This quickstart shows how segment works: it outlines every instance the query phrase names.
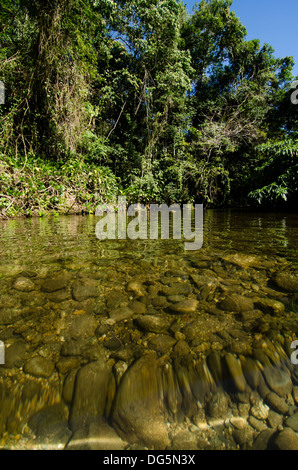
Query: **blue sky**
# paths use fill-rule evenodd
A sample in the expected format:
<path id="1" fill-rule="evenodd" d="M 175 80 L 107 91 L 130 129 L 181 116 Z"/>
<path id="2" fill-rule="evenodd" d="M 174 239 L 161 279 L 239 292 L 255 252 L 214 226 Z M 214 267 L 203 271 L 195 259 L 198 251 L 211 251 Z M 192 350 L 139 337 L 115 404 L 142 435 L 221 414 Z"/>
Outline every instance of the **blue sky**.
<path id="1" fill-rule="evenodd" d="M 298 22 L 298 0 L 234 0 L 231 8 L 236 14 L 247 29 L 247 39 L 260 39 L 262 45 L 267 42 L 274 48 L 276 57 L 294 56 L 295 66 L 293 72 L 294 75 L 298 75 L 298 42 L 297 38 Z M 190 13 L 196 2 L 190 0 L 188 1 L 184 0 Z"/>

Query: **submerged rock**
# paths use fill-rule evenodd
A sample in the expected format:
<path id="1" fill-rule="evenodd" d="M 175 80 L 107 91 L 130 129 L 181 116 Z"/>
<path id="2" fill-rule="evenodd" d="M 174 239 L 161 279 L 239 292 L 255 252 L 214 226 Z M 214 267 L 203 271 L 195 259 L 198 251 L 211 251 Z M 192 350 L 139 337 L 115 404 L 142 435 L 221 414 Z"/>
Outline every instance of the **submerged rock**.
<path id="1" fill-rule="evenodd" d="M 259 385 L 260 381 L 260 373 L 261 375 L 260 369 L 257 364 L 253 359 L 248 357 L 249 358 L 244 358 L 241 360 L 241 364 L 243 372 L 247 382 L 253 390 L 256 390 Z"/>
<path id="2" fill-rule="evenodd" d="M 109 317 L 115 321 L 117 322 L 119 321 L 126 320 L 132 317 L 134 313 L 134 311 L 128 307 L 121 307 L 119 308 L 113 309 L 113 310 L 109 312 Z"/>
<path id="3" fill-rule="evenodd" d="M 5 353 L 5 362 L 4 367 L 6 368 L 21 367 L 23 364 L 24 360 L 24 356 L 26 352 L 26 343 L 23 341 L 17 341 L 8 348 L 6 348 Z"/>
<path id="4" fill-rule="evenodd" d="M 129 282 L 127 286 L 127 291 L 130 292 L 134 293 L 135 296 L 141 297 L 145 295 L 145 289 L 143 285 L 140 281 L 136 280 L 133 280 Z"/>
<path id="5" fill-rule="evenodd" d="M 41 286 L 41 290 L 44 292 L 49 293 L 55 292 L 63 289 L 67 287 L 69 280 L 69 276 L 59 276 L 53 279 L 45 279 Z"/>
<path id="6" fill-rule="evenodd" d="M 253 299 L 246 297 L 245 297 L 238 295 L 228 295 L 224 300 L 220 302 L 220 308 L 225 311 L 234 312 L 250 311 L 254 309 L 254 304 Z"/>
<path id="7" fill-rule="evenodd" d="M 223 391 L 219 391 L 213 395 L 207 405 L 207 409 L 208 415 L 212 418 L 225 418 L 228 408 L 228 400 L 226 395 Z"/>
<path id="8" fill-rule="evenodd" d="M 273 262 L 268 261 L 263 259 L 260 257 L 254 255 L 250 255 L 246 253 L 235 253 L 233 254 L 228 254 L 223 257 L 224 261 L 235 265 L 240 267 L 244 269 L 246 269 L 250 267 L 256 268 L 263 269 L 274 266 Z"/>
<path id="9" fill-rule="evenodd" d="M 72 289 L 72 293 L 74 300 L 79 301 L 77 302 L 83 301 L 89 298 L 94 298 L 98 296 L 99 294 L 99 290 L 97 286 L 93 283 L 90 281 L 85 281 L 83 282 L 79 282 L 75 283 Z"/>
<path id="10" fill-rule="evenodd" d="M 107 450 L 112 451 L 119 450 L 123 450 L 127 447 L 128 443 L 124 441 L 120 438 L 112 427 L 108 425 L 107 421 L 103 419 L 99 419 L 98 421 L 90 423 L 89 425 L 84 428 L 81 428 L 75 432 L 67 446 L 67 450 L 93 450 L 102 451 Z"/>
<path id="11" fill-rule="evenodd" d="M 298 432 L 298 411 L 296 411 L 293 415 L 286 420 L 286 425 L 292 429 L 296 432 Z"/>
<path id="12" fill-rule="evenodd" d="M 277 273 L 273 276 L 272 280 L 275 285 L 279 288 L 284 291 L 293 293 L 298 292 L 298 277 L 288 273 L 284 273 L 280 272 L 282 273 Z"/>
<path id="13" fill-rule="evenodd" d="M 278 434 L 274 442 L 278 450 L 298 450 L 298 437 L 296 433 L 290 428 L 286 428 Z"/>
<path id="14" fill-rule="evenodd" d="M 13 288 L 19 291 L 24 292 L 32 292 L 34 289 L 35 291 L 35 286 L 34 282 L 29 279 L 25 277 L 20 277 L 14 282 L 13 287 Z"/>
<path id="15" fill-rule="evenodd" d="M 99 418 L 109 414 L 111 403 L 113 399 L 115 391 L 115 380 L 110 366 L 102 360 L 98 360 L 90 363 L 84 366 L 77 372 L 75 382 L 72 402 L 69 422 L 72 430 L 74 431 L 85 425 L 95 421 Z"/>
<path id="16" fill-rule="evenodd" d="M 67 328 L 67 333 L 70 337 L 74 339 L 81 338 L 88 338 L 93 336 L 98 325 L 98 323 L 93 315 L 83 314 L 81 315 L 76 315 L 71 318 L 70 324 L 68 330 Z"/>
<path id="17" fill-rule="evenodd" d="M 149 348 L 154 350 L 160 353 L 165 353 L 176 343 L 176 339 L 173 338 L 169 335 L 163 334 L 159 334 L 154 337 L 149 341 L 148 346 Z"/>
<path id="18" fill-rule="evenodd" d="M 283 315 L 285 312 L 285 308 L 284 304 L 276 300 L 274 300 L 267 298 L 259 298 L 255 300 L 255 308 L 260 310 L 271 315 L 277 315 L 275 316 Z"/>
<path id="19" fill-rule="evenodd" d="M 283 398 L 279 397 L 276 393 L 272 392 L 270 392 L 266 397 L 266 401 L 271 408 L 277 412 L 282 414 L 285 415 L 289 412 L 289 408 L 287 404 Z"/>
<path id="20" fill-rule="evenodd" d="M 44 445 L 54 444 L 59 445 L 59 443 L 62 449 L 67 443 L 71 435 L 71 431 L 68 427 L 67 416 L 65 410 L 62 405 L 53 405 L 55 406 L 46 407 L 39 411 L 31 417 L 28 424 L 37 438 L 37 441 Z"/>
<path id="21" fill-rule="evenodd" d="M 245 391 L 246 387 L 246 381 L 240 364 L 237 358 L 230 353 L 225 354 L 225 361 L 228 371 L 229 374 L 234 384 L 238 391 L 243 392 Z"/>
<path id="22" fill-rule="evenodd" d="M 129 303 L 128 306 L 135 314 L 143 314 L 145 313 L 147 309 L 145 304 L 142 302 L 137 301 L 133 301 Z"/>
<path id="23" fill-rule="evenodd" d="M 36 356 L 31 359 L 25 363 L 24 368 L 24 372 L 31 375 L 38 377 L 48 377 L 53 373 L 54 369 L 54 365 L 52 361 L 46 358 L 44 358 L 40 356 Z"/>
<path id="24" fill-rule="evenodd" d="M 192 313 L 196 311 L 198 306 L 198 301 L 194 299 L 187 299 L 180 302 L 170 305 L 169 308 L 170 312 L 176 314 L 185 314 Z"/>
<path id="25" fill-rule="evenodd" d="M 216 352 L 212 352 L 207 358 L 207 363 L 211 373 L 216 383 L 216 384 L 220 385 L 222 382 L 223 374 L 220 355 Z"/>
<path id="26" fill-rule="evenodd" d="M 146 331 L 157 333 L 165 332 L 170 326 L 170 321 L 166 318 L 163 316 L 159 317 L 151 315 L 145 315 L 138 317 L 135 321 L 137 325 L 141 328 Z"/>
<path id="27" fill-rule="evenodd" d="M 293 386 L 291 378 L 289 374 L 285 371 L 276 367 L 273 366 L 269 367 L 265 367 L 263 370 L 263 374 L 269 387 L 276 393 L 280 396 L 285 396 L 291 393 Z"/>
<path id="28" fill-rule="evenodd" d="M 138 360 L 127 370 L 122 379 L 117 394 L 112 419 L 113 424 L 120 436 L 132 443 L 140 442 L 148 446 L 161 450 L 165 449 L 170 443 L 168 435 L 166 423 L 164 418 L 159 399 L 159 393 L 157 375 L 158 365 L 155 354 L 148 354 Z"/>

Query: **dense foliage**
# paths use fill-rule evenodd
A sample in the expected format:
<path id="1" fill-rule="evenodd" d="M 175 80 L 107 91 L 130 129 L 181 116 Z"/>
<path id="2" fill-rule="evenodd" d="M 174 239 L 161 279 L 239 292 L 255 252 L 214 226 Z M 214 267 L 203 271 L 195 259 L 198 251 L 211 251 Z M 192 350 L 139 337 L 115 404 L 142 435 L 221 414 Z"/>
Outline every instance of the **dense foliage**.
<path id="1" fill-rule="evenodd" d="M 90 212 L 98 201 L 112 198 L 121 191 L 130 201 L 153 202 L 202 202 L 206 205 L 220 206 L 234 203 L 255 204 L 297 204 L 298 106 L 291 103 L 293 58 L 276 58 L 270 45 L 261 46 L 259 40 L 246 40 L 246 30 L 231 8 L 233 0 L 202 0 L 190 16 L 179 0 L 42 0 L 2 0 L 0 10 L 0 78 L 5 84 L 5 104 L 0 106 L 0 209 L 3 215 L 45 213 L 49 210 L 68 211 L 71 206 Z"/>

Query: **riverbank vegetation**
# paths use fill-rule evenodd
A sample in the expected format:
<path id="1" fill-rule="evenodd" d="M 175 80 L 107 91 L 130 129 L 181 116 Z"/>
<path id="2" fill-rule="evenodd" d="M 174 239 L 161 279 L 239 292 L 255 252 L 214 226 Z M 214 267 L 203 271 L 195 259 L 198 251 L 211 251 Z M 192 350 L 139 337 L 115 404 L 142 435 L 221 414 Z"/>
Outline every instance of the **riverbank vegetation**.
<path id="1" fill-rule="evenodd" d="M 218 207 L 236 204 L 293 207 L 297 206 L 298 182 L 298 106 L 291 103 L 293 58 L 276 58 L 272 47 L 257 40 L 247 40 L 246 30 L 231 8 L 233 0 L 202 0 L 190 16 L 179 0 L 83 0 L 3 0 L 0 11 L 0 78 L 5 84 L 5 103 L 0 106 L 0 210 L 2 218 L 20 215 L 44 215 L 48 213 L 92 212 L 99 202 L 112 200 L 119 194 L 126 195 L 129 202 L 155 203 L 192 202 Z"/>

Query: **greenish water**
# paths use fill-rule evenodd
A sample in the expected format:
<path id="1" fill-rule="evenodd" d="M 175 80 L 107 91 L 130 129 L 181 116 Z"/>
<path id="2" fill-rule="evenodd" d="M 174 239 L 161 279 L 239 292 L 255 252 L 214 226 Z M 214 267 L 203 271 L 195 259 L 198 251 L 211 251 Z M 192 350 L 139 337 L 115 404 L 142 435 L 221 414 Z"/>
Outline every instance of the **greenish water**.
<path id="1" fill-rule="evenodd" d="M 5 364 L 0 367 L 0 441 L 3 448 L 72 448 L 123 449 L 145 448 L 166 449 L 224 449 L 281 448 L 283 440 L 282 428 L 291 434 L 287 442 L 297 445 L 296 413 L 298 374 L 290 360 L 291 344 L 297 333 L 298 294 L 297 283 L 298 259 L 298 214 L 208 210 L 204 214 L 203 248 L 197 251 L 185 251 L 183 240 L 97 240 L 94 229 L 99 218 L 92 216 L 76 216 L 0 221 L 0 340 L 5 347 Z M 269 435 L 265 446 L 258 437 L 264 430 Z"/>

